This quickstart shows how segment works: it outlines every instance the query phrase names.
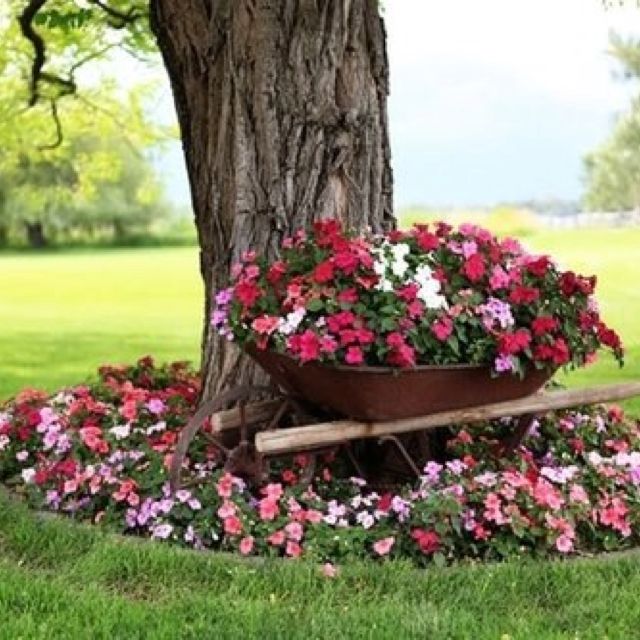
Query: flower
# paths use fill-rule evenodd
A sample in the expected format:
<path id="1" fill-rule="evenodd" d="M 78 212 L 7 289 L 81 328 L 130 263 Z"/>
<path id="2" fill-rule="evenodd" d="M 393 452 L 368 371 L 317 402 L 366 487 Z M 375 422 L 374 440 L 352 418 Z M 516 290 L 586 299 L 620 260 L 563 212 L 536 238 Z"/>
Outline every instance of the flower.
<path id="1" fill-rule="evenodd" d="M 254 545 L 254 540 L 253 536 L 247 536 L 242 538 L 239 544 L 239 550 L 242 555 L 248 555 L 252 552 Z"/>
<path id="2" fill-rule="evenodd" d="M 395 543 L 395 537 L 391 536 L 384 538 L 377 541 L 373 544 L 373 548 L 376 554 L 380 556 L 388 555 Z"/>
<path id="3" fill-rule="evenodd" d="M 271 262 L 251 251 L 232 272 L 232 286 L 217 293 L 211 322 L 225 339 L 283 353 L 303 363 L 387 366 L 402 368 L 423 364 L 483 364 L 504 375 L 522 375 L 535 368 L 545 368 L 550 372 L 563 365 L 584 366 L 593 361 L 599 347 L 608 348 L 621 363 L 624 351 L 619 336 L 603 322 L 593 295 L 596 279 L 561 271 L 549 257 L 530 255 L 513 239 L 500 240 L 476 225 L 464 224 L 457 229 L 446 224 L 418 225 L 408 232 L 391 232 L 377 236 L 356 236 L 344 230 L 337 219 L 314 227 L 310 234 L 298 232 L 283 242 L 280 259 Z M 121 412 L 129 422 L 135 419 L 139 405 L 134 398 L 125 400 Z M 393 345 L 387 342 L 389 334 L 402 338 Z M 570 296 L 571 304 L 562 304 Z"/>

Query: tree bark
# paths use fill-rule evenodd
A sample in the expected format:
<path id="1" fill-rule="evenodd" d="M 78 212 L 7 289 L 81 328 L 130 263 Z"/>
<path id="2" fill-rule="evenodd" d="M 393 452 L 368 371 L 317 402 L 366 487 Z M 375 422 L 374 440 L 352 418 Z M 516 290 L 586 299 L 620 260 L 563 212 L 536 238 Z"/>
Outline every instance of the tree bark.
<path id="1" fill-rule="evenodd" d="M 171 81 L 181 132 L 201 252 L 201 270 L 206 298 L 202 350 L 204 399 L 235 383 L 255 381 L 261 376 L 235 346 L 219 339 L 209 325 L 212 292 L 227 284 L 230 265 L 249 247 L 275 258 L 281 239 L 299 228 L 308 228 L 314 220 L 335 217 L 351 228 L 379 231 L 395 226 L 392 210 L 392 179 L 387 121 L 388 69 L 384 28 L 376 0 L 151 0 L 151 22 Z"/>

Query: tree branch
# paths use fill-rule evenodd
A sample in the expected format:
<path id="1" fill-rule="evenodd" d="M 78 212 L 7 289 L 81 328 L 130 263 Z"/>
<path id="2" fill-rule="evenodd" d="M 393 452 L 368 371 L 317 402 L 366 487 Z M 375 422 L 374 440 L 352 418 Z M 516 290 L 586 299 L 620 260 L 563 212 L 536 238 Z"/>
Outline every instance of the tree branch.
<path id="1" fill-rule="evenodd" d="M 72 79 L 66 79 L 56 75 L 42 71 L 46 60 L 46 51 L 44 41 L 40 35 L 33 27 L 33 22 L 36 16 L 41 9 L 46 4 L 47 0 L 30 0 L 18 19 L 23 36 L 32 44 L 34 51 L 34 59 L 32 65 L 30 86 L 31 88 L 31 96 L 29 100 L 29 106 L 34 106 L 38 101 L 40 97 L 38 87 L 41 80 L 61 86 L 61 94 L 67 94 L 75 92 L 76 86 Z"/>
<path id="2" fill-rule="evenodd" d="M 47 145 L 42 145 L 38 146 L 38 150 L 43 151 L 48 150 L 52 150 L 58 147 L 62 144 L 63 140 L 63 134 L 61 122 L 58 114 L 57 107 L 57 103 L 55 99 L 51 99 L 51 114 L 55 124 L 56 130 L 56 139 L 51 143 Z"/>
<path id="3" fill-rule="evenodd" d="M 145 15 L 144 13 L 138 11 L 133 7 L 126 12 L 120 11 L 110 6 L 105 2 L 101 0 L 88 0 L 90 4 L 98 7 L 113 20 L 111 26 L 118 29 L 123 29 L 126 25 L 134 22 Z"/>

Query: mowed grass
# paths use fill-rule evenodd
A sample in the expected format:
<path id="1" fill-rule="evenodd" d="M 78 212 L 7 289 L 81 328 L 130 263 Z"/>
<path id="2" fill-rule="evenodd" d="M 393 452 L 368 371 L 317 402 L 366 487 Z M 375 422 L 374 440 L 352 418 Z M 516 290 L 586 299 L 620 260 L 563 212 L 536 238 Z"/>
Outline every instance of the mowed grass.
<path id="1" fill-rule="evenodd" d="M 198 253 L 195 247 L 179 248 L 155 248 L 35 254 L 17 254 L 0 256 L 0 401 L 26 386 L 35 386 L 51 391 L 63 385 L 75 384 L 95 375 L 96 368 L 102 363 L 131 362 L 143 355 L 152 354 L 160 361 L 185 359 L 198 362 L 204 295 L 198 268 Z"/>
<path id="2" fill-rule="evenodd" d="M 0 496 L 0 638 L 97 638 L 326 639 L 509 639 L 636 638 L 640 615 L 636 600 L 640 585 L 637 555 L 605 559 L 533 563 L 521 562 L 419 570 L 398 562 L 356 563 L 341 567 L 338 579 L 323 578 L 319 566 L 303 562 L 273 560 L 258 564 L 220 554 L 187 552 L 149 542 L 123 539 L 65 521 L 33 516 L 20 506 Z"/>
<path id="3" fill-rule="evenodd" d="M 187 552 L 148 542 L 110 536 L 97 529 L 33 514 L 0 494 L 0 640 L 20 638 L 344 638 L 541 639 L 634 638 L 639 625 L 640 557 L 632 555 L 607 559 L 533 563 L 525 562 L 419 570 L 398 562 L 358 563 L 341 567 L 338 580 L 322 578 L 318 566 L 300 562 L 252 563 L 220 554 Z M 203 295 L 197 268 L 197 250 L 190 248 L 0 256 L 0 400 L 28 385 L 51 389 L 88 379 L 102 362 L 129 362 L 148 352 L 160 359 L 197 359 Z M 606 359 L 589 370 L 571 375 L 570 384 L 601 383 L 640 377 L 640 289 L 640 230 L 600 231 L 536 233 L 526 243 L 558 257 L 570 267 L 599 274 L 604 314 L 622 333 L 629 348 L 628 365 L 620 371 Z"/>

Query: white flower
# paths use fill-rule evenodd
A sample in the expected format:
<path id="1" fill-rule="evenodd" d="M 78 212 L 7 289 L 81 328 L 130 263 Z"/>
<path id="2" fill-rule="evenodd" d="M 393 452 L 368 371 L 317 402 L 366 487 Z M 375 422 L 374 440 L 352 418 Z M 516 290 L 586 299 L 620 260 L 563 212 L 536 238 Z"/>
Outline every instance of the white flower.
<path id="1" fill-rule="evenodd" d="M 284 335 L 289 335 L 296 331 L 296 330 L 306 314 L 306 311 L 304 307 L 300 307 L 291 312 L 284 318 L 280 318 L 278 328 L 279 332 Z"/>
<path id="2" fill-rule="evenodd" d="M 34 468 L 27 468 L 29 469 L 24 469 L 21 474 L 23 480 L 25 484 L 31 484 L 33 481 L 36 474 L 36 472 Z"/>
<path id="3" fill-rule="evenodd" d="M 115 436 L 117 440 L 121 440 L 126 438 L 130 435 L 131 429 L 130 423 L 125 425 L 121 425 L 113 427 L 108 431 Z"/>
<path id="4" fill-rule="evenodd" d="M 10 440 L 8 436 L 4 435 L 0 435 L 0 451 L 2 451 L 7 447 L 10 442 Z"/>
<path id="5" fill-rule="evenodd" d="M 359 513 L 356 517 L 357 522 L 361 524 L 364 529 L 368 529 L 372 527 L 375 523 L 374 517 L 368 512 L 364 511 Z"/>

